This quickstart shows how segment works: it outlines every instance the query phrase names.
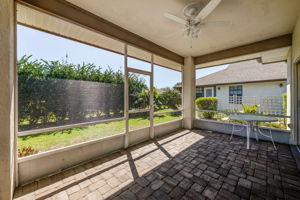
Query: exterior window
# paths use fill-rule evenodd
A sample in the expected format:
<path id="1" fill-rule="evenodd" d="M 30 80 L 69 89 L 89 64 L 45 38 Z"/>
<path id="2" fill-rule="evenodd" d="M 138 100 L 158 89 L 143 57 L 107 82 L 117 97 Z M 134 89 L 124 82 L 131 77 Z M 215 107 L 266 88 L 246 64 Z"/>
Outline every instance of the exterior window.
<path id="1" fill-rule="evenodd" d="M 205 93 L 205 97 L 213 97 L 214 96 L 214 92 L 213 89 L 214 91 L 213 87 L 208 87 L 210 88 L 206 88 L 204 89 Z"/>
<path id="2" fill-rule="evenodd" d="M 204 96 L 203 92 L 203 88 L 199 87 L 196 87 L 196 98 L 203 97 Z"/>
<path id="3" fill-rule="evenodd" d="M 237 85 L 239 86 L 229 86 L 229 103 L 232 104 L 242 104 L 242 100 L 243 92 L 242 85 Z"/>

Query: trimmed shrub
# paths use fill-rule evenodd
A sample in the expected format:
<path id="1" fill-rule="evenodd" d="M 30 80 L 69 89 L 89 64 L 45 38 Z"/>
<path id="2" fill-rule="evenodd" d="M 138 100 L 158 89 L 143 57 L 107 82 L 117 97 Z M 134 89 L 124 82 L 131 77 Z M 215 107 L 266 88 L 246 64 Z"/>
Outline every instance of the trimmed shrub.
<path id="1" fill-rule="evenodd" d="M 155 96 L 157 96 L 154 100 L 158 109 L 162 109 L 167 108 L 173 109 L 175 110 L 179 108 L 181 104 L 181 94 L 178 90 L 174 89 L 166 88 L 163 92 L 157 95 Z"/>
<path id="2" fill-rule="evenodd" d="M 217 110 L 218 101 L 217 97 L 201 97 L 196 99 L 196 105 L 198 109 L 203 110 Z M 203 117 L 209 119 L 215 118 L 214 117 L 216 113 L 214 112 L 203 112 Z"/>

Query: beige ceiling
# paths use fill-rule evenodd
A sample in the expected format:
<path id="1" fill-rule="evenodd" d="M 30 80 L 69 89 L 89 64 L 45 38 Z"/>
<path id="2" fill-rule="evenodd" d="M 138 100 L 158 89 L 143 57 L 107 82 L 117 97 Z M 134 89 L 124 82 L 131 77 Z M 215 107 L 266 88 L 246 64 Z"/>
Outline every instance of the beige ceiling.
<path id="1" fill-rule="evenodd" d="M 163 15 L 165 11 L 178 16 L 182 16 L 182 8 L 192 0 L 90 0 L 86 1 L 78 0 L 68 0 L 68 1 L 116 24 L 149 40 L 183 56 L 196 56 L 214 52 L 278 36 L 292 32 L 297 16 L 300 11 L 300 0 L 223 0 L 219 5 L 206 19 L 206 21 L 221 20 L 230 20 L 232 25 L 224 26 L 211 25 L 203 28 L 199 40 L 193 41 L 192 48 L 190 48 L 190 41 L 182 37 L 181 33 L 171 34 L 183 28 L 183 25 L 177 23 L 165 18 Z"/>
<path id="2" fill-rule="evenodd" d="M 265 51 L 253 53 L 245 55 L 234 57 L 228 58 L 210 62 L 205 63 L 197 65 L 196 66 L 197 69 L 205 68 L 213 66 L 221 65 L 226 64 L 239 62 L 247 60 L 257 59 L 261 60 L 259 61 L 264 64 L 269 63 L 284 61 L 286 61 L 288 56 L 289 51 L 291 47 L 281 47 L 283 48 L 279 48 Z"/>

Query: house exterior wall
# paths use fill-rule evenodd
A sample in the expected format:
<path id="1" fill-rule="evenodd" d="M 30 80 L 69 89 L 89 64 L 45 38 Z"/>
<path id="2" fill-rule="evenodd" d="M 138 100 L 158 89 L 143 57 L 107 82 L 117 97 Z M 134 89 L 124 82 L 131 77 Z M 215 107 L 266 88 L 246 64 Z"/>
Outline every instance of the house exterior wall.
<path id="1" fill-rule="evenodd" d="M 244 86 L 243 87 L 243 96 L 280 96 L 284 93 L 286 92 L 286 81 L 276 81 L 272 82 L 252 83 L 239 84 L 225 85 L 217 85 L 216 88 L 216 97 L 228 97 L 229 95 L 229 86 L 240 85 Z M 278 86 L 280 85 L 281 82 L 283 85 L 282 87 Z"/>
<path id="2" fill-rule="evenodd" d="M 243 96 L 281 96 L 282 94 L 287 92 L 287 82 L 285 81 L 275 81 L 273 82 L 269 82 L 251 83 L 237 84 L 223 85 L 209 86 L 205 87 L 201 86 L 197 86 L 197 88 L 202 88 L 202 94 L 204 97 L 205 88 L 209 88 L 213 87 L 214 89 L 214 96 L 217 97 L 228 97 L 229 95 L 229 86 L 243 85 Z M 282 87 L 278 86 L 283 83 Z M 199 97 L 201 96 L 196 96 Z"/>
<path id="3" fill-rule="evenodd" d="M 258 112 L 262 112 L 274 114 L 284 114 L 282 94 L 287 92 L 287 85 L 286 81 L 275 81 L 273 82 L 249 83 L 240 84 L 224 85 L 216 85 L 216 96 L 218 99 L 218 110 L 236 110 L 234 109 L 242 110 L 242 105 L 240 104 L 245 104 L 249 106 L 256 104 L 260 105 Z M 229 97 L 229 86 L 235 86 L 237 85 L 242 85 L 242 97 Z M 282 86 L 279 85 L 282 84 Z"/>

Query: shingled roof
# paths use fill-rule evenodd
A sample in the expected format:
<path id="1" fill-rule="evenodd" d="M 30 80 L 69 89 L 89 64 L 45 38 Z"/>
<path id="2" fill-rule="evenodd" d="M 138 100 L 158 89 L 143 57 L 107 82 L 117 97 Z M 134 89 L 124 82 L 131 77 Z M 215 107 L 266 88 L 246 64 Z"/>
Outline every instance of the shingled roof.
<path id="1" fill-rule="evenodd" d="M 196 80 L 196 86 L 205 86 L 220 85 L 240 83 L 262 82 L 266 81 L 285 80 L 287 79 L 287 64 L 284 62 L 280 62 L 267 64 L 263 64 L 255 60 L 248 60 L 250 61 L 245 61 L 237 63 L 231 64 L 225 69 L 211 74 L 203 77 Z"/>

